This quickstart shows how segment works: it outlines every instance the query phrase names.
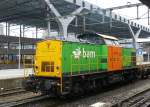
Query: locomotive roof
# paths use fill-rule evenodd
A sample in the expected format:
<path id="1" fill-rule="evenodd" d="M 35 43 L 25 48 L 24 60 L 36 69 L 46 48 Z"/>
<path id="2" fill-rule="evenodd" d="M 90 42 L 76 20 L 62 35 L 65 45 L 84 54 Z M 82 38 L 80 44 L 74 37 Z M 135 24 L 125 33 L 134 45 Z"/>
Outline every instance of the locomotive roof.
<path id="1" fill-rule="evenodd" d="M 40 42 L 46 41 L 49 40 L 53 40 L 62 41 L 75 42 L 80 42 L 79 39 L 79 38 L 86 37 L 90 38 L 88 37 L 92 38 L 91 37 L 93 38 L 96 37 L 100 37 L 104 39 L 102 40 L 107 39 L 114 40 L 118 41 L 119 40 L 115 37 L 102 34 L 96 33 L 84 33 L 86 34 L 78 35 L 77 39 L 78 38 L 77 40 L 64 39 L 64 38 L 57 37 L 53 37 L 47 38 L 43 40 L 39 41 Z"/>
<path id="2" fill-rule="evenodd" d="M 93 36 L 98 37 L 99 36 L 106 39 L 117 40 L 119 39 L 113 36 L 106 35 L 98 33 L 84 33 L 86 34 L 79 35 L 78 38 L 87 37 L 95 37 Z"/>
<path id="3" fill-rule="evenodd" d="M 115 40 L 119 40 L 115 37 L 113 36 L 103 35 L 105 34 L 98 34 L 97 32 L 97 35 L 101 36 L 103 38 Z"/>

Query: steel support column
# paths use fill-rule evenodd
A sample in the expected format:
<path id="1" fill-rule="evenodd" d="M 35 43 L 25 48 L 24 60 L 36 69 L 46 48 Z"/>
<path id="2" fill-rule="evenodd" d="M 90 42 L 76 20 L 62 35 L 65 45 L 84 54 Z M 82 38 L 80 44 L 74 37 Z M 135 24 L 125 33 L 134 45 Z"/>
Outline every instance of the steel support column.
<path id="1" fill-rule="evenodd" d="M 78 17 L 76 17 L 75 20 L 75 27 L 78 27 Z"/>
<path id="2" fill-rule="evenodd" d="M 6 28 L 5 26 L 6 30 L 6 37 L 8 34 L 8 23 L 6 21 Z"/>
<path id="3" fill-rule="evenodd" d="M 86 30 L 86 19 L 84 15 L 83 17 L 83 32 L 87 31 Z"/>
<path id="4" fill-rule="evenodd" d="M 51 36 L 52 36 L 51 33 L 51 23 L 49 19 L 47 25 L 48 23 L 48 37 Z"/>
<path id="5" fill-rule="evenodd" d="M 130 33 L 131 33 L 133 40 L 133 45 L 136 50 L 138 48 L 137 41 L 138 38 L 141 32 L 141 29 L 139 29 L 136 33 L 136 35 L 133 31 L 131 25 L 128 24 Z"/>
<path id="6" fill-rule="evenodd" d="M 60 34 L 60 36 L 64 36 L 62 37 L 67 38 L 68 36 L 68 28 L 70 23 L 75 19 L 76 15 L 74 15 L 80 13 L 83 9 L 83 7 L 78 8 L 78 9 L 71 13 L 72 15 L 71 17 L 71 15 L 64 17 L 62 16 L 50 1 L 51 0 L 45 0 L 45 2 L 51 11 L 52 12 L 54 13 L 56 17 L 59 17 L 57 18 L 56 19 L 56 20 L 58 23 Z M 48 20 L 50 20 L 49 18 Z"/>
<path id="7" fill-rule="evenodd" d="M 7 36 L 10 36 L 10 23 L 8 23 L 8 32 Z"/>
<path id="8" fill-rule="evenodd" d="M 110 32 L 111 34 L 112 24 L 112 10 L 110 10 L 110 23 L 109 21 L 110 25 Z"/>
<path id="9" fill-rule="evenodd" d="M 68 37 L 68 26 L 64 24 L 63 25 L 59 24 L 58 23 L 59 27 L 59 36 L 66 38 Z"/>
<path id="10" fill-rule="evenodd" d="M 38 37 L 38 27 L 36 25 L 36 40 Z"/>
<path id="11" fill-rule="evenodd" d="M 148 7 L 148 25 L 150 25 L 150 9 Z"/>
<path id="12" fill-rule="evenodd" d="M 22 33 L 22 37 L 25 37 L 25 25 L 23 25 L 23 26 L 22 30 L 23 29 Z"/>
<path id="13" fill-rule="evenodd" d="M 137 4 L 137 19 L 139 19 L 139 6 Z"/>
<path id="14" fill-rule="evenodd" d="M 103 9 L 102 21 L 104 24 L 105 20 L 105 11 Z"/>
<path id="15" fill-rule="evenodd" d="M 19 43 L 18 56 L 18 69 L 22 68 L 21 67 L 21 40 L 20 40 L 22 36 L 22 25 L 20 25 L 20 30 Z"/>
<path id="16" fill-rule="evenodd" d="M 148 63 L 150 60 L 150 53 L 148 51 Z"/>

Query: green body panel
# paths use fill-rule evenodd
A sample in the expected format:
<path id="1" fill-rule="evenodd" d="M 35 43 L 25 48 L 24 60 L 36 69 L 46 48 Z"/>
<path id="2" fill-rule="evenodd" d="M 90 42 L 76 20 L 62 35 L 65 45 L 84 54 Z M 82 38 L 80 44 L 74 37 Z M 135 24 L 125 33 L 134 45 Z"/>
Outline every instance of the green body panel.
<path id="1" fill-rule="evenodd" d="M 95 72 L 95 71 L 99 72 L 100 69 L 106 69 L 107 67 L 107 62 L 106 62 L 102 64 L 100 63 L 102 58 L 101 55 L 101 54 L 105 56 L 106 58 L 107 51 L 107 47 L 103 45 L 90 44 L 74 42 L 69 42 L 63 41 L 62 46 L 62 72 L 65 73 L 70 74 L 70 73 L 74 74 L 83 73 L 88 73 Z"/>
<path id="2" fill-rule="evenodd" d="M 107 59 L 108 57 L 108 47 L 105 45 L 100 45 L 100 69 L 103 70 L 107 70 L 108 64 L 107 65 L 108 61 Z"/>
<path id="3" fill-rule="evenodd" d="M 132 66 L 136 66 L 136 51 L 133 47 L 131 50 L 132 50 L 132 59 L 131 57 L 132 62 Z"/>
<path id="4" fill-rule="evenodd" d="M 131 48 L 123 48 L 122 51 L 122 56 L 123 60 L 122 58 L 123 63 L 123 67 L 126 68 L 132 66 L 132 55 L 133 49 Z"/>

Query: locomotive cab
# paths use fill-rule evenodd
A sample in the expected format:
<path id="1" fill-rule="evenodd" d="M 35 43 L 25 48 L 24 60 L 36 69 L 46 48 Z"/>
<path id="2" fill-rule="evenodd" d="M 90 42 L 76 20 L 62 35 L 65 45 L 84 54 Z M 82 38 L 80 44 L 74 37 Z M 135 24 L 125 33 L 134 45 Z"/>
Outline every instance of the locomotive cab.
<path id="1" fill-rule="evenodd" d="M 61 76 L 61 60 L 60 62 L 61 56 L 61 42 L 59 41 L 48 40 L 45 42 L 41 42 L 37 43 L 37 47 L 36 51 L 34 69 L 35 73 L 34 75 L 40 77 L 56 77 L 56 78 Z"/>
<path id="2" fill-rule="evenodd" d="M 37 43 L 36 54 L 35 53 L 34 70 L 34 74 L 29 77 L 30 78 L 26 80 L 23 82 L 23 86 L 26 88 L 24 89 L 35 92 L 40 92 L 44 94 L 53 94 L 56 92 L 53 90 L 57 90 L 60 85 L 61 81 L 60 79 L 62 75 L 61 60 L 61 41 L 57 40 L 45 40 L 47 41 L 42 41 Z"/>

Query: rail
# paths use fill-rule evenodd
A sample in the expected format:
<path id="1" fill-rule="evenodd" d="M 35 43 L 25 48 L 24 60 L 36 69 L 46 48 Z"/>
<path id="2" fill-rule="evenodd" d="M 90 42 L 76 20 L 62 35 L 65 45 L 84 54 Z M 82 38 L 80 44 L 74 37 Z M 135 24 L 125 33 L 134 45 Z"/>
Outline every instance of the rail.
<path id="1" fill-rule="evenodd" d="M 136 93 L 136 92 L 132 95 L 127 97 L 123 100 L 119 102 L 118 103 L 113 105 L 114 106 L 118 107 L 122 107 L 123 106 L 124 107 L 125 104 L 127 107 L 133 106 L 134 107 L 141 107 L 140 104 L 144 104 L 147 100 L 150 100 L 150 97 L 148 96 L 150 92 L 150 88 L 146 88 L 146 89 L 140 91 Z M 136 98 L 139 97 L 138 99 Z"/>
<path id="2" fill-rule="evenodd" d="M 36 102 L 42 100 L 50 98 L 50 96 L 44 95 L 38 95 L 38 96 L 27 98 L 22 99 L 18 100 L 18 99 L 13 101 L 5 102 L 0 103 L 0 106 L 3 107 L 13 107 L 20 106 L 24 104 L 28 104 Z"/>
<path id="3" fill-rule="evenodd" d="M 5 97 L 3 96 L 7 97 L 5 96 L 10 96 L 18 94 L 27 92 L 27 91 L 21 88 L 15 88 L 17 89 L 8 90 L 10 91 L 5 91 L 0 93 L 0 97 Z"/>

